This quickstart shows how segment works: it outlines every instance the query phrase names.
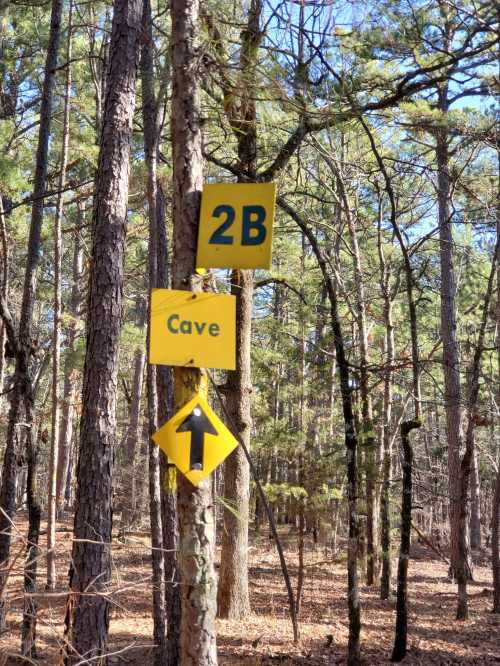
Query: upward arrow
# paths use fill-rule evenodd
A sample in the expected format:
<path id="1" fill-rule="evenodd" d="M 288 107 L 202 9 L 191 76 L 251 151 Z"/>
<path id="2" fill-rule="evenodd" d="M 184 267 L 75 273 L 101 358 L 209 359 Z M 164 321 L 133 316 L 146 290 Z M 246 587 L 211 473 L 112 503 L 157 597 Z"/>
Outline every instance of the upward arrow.
<path id="1" fill-rule="evenodd" d="M 218 433 L 204 412 L 201 406 L 197 405 L 178 427 L 175 432 L 191 432 L 190 461 L 190 470 L 203 470 L 204 437 L 205 433 L 214 435 L 218 435 Z"/>

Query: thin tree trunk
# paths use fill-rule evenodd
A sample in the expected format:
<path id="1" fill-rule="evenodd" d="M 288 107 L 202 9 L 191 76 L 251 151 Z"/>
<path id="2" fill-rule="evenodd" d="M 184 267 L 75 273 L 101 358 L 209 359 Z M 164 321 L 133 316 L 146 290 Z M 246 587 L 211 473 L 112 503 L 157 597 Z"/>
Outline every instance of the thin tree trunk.
<path id="1" fill-rule="evenodd" d="M 9 274 L 9 258 L 7 238 L 6 217 L 4 208 L 2 195 L 0 193 L 0 255 L 2 259 L 2 272 L 0 278 L 0 296 L 7 304 L 7 298 Z M 7 331 L 2 318 L 0 316 L 0 410 L 4 400 L 3 392 L 5 368 L 6 364 L 5 349 L 7 338 Z"/>
<path id="2" fill-rule="evenodd" d="M 137 444 L 140 436 L 140 417 L 142 392 L 144 377 L 144 369 L 146 357 L 144 342 L 136 348 L 134 355 L 134 371 L 131 392 L 131 399 L 129 411 L 130 419 L 125 438 L 123 456 L 122 500 L 121 531 L 125 532 L 133 528 L 136 511 L 136 457 Z M 141 298 L 138 307 L 140 311 L 138 325 L 140 329 L 144 331 L 146 310 L 146 305 Z"/>
<path id="3" fill-rule="evenodd" d="M 60 406 L 59 401 L 59 389 L 62 297 L 61 292 L 62 270 L 62 232 L 61 228 L 64 202 L 64 195 L 63 190 L 65 186 L 69 145 L 70 123 L 71 73 L 72 33 L 72 16 L 73 6 L 70 0 L 68 19 L 67 65 L 66 74 L 62 144 L 57 203 L 54 224 L 54 301 L 52 347 L 52 397 L 51 438 L 48 479 L 47 556 L 47 577 L 46 590 L 54 590 L 56 583 L 56 521 L 57 499 L 57 479 L 59 448 Z"/>
<path id="4" fill-rule="evenodd" d="M 224 524 L 222 536 L 221 562 L 217 600 L 219 617 L 237 620 L 246 617 L 250 611 L 250 601 L 248 585 L 248 531 L 250 488 L 250 473 L 248 463 L 241 447 L 237 447 L 226 460 L 224 468 L 224 496 L 235 509 L 235 513 L 224 508 Z M 261 0 L 250 0 L 246 26 L 242 34 L 237 90 L 224 88 L 225 109 L 238 144 L 238 169 L 246 174 L 245 181 L 255 181 L 257 153 L 256 96 L 255 86 L 258 51 L 263 35 L 260 29 Z M 227 407 L 231 420 L 236 426 L 238 434 L 249 451 L 251 432 L 251 338 L 253 287 L 253 271 L 243 270 L 233 270 L 231 278 L 231 293 L 236 296 L 237 342 L 236 369 L 227 374 Z"/>
<path id="5" fill-rule="evenodd" d="M 500 537 L 500 463 L 497 471 L 492 502 L 492 526 L 491 531 L 492 547 L 493 601 L 493 612 L 500 614 L 500 545 L 499 541 Z M 496 319 L 497 347 L 497 386 L 496 397 L 497 405 L 500 405 L 500 261 L 497 255 L 496 309 L 495 315 Z M 497 150 L 498 175 L 497 180 L 496 225 L 496 230 L 497 244 L 500 237 L 500 150 Z M 500 146 L 500 133 L 497 126 L 497 146 Z M 499 58 L 498 65 L 500 71 L 500 46 L 498 52 Z M 497 418 L 497 427 L 499 423 Z"/>
<path id="6" fill-rule="evenodd" d="M 497 472 L 492 505 L 492 559 L 493 581 L 493 613 L 500 614 L 500 529 L 500 467 Z"/>
<path id="7" fill-rule="evenodd" d="M 149 479 L 150 519 L 152 538 L 153 614 L 153 636 L 156 647 L 155 654 L 155 665 L 168 664 L 168 648 L 166 632 L 167 613 L 166 604 L 166 582 L 165 571 L 166 559 L 160 549 L 164 547 L 166 525 L 163 524 L 162 507 L 162 477 L 160 461 L 162 454 L 158 447 L 152 442 L 151 437 L 159 426 L 159 403 L 165 399 L 161 394 L 158 385 L 158 378 L 161 368 L 148 364 L 147 369 L 147 384 L 149 439 Z M 160 286 L 158 275 L 160 271 L 158 250 L 160 227 L 158 212 L 157 155 L 158 146 L 157 113 L 154 85 L 153 43 L 151 5 L 149 0 L 144 0 L 143 11 L 143 31 L 145 39 L 142 49 L 141 64 L 141 73 L 143 96 L 142 112 L 144 129 L 144 146 L 147 171 L 147 188 L 149 231 L 149 250 L 148 257 L 149 279 L 149 291 Z M 150 329 L 150 316 L 148 319 L 147 342 L 149 347 Z M 152 306 L 149 299 L 149 311 Z"/>
<path id="8" fill-rule="evenodd" d="M 200 197 L 203 179 L 200 116 L 198 52 L 199 18 L 199 0 L 171 0 L 171 18 L 172 28 L 171 55 L 173 79 L 172 97 L 173 203 L 173 232 L 174 252 L 172 272 L 172 286 L 176 289 L 192 290 L 196 287 L 195 259 Z M 217 662 L 215 621 L 216 611 L 216 584 L 213 557 L 214 530 L 212 504 L 211 479 L 204 479 L 196 488 L 182 474 L 178 474 L 179 556 L 182 589 L 181 608 L 180 663 L 184 666 L 215 666 Z M 199 392 L 207 394 L 206 377 L 199 369 L 176 368 L 174 376 L 174 407 L 178 409 Z"/>
<path id="9" fill-rule="evenodd" d="M 338 369 L 344 422 L 347 472 L 348 521 L 349 525 L 348 540 L 348 591 L 349 633 L 347 662 L 349 666 L 358 666 L 360 662 L 360 637 L 361 625 L 358 572 L 357 568 L 358 552 L 358 539 L 359 533 L 357 503 L 358 490 L 357 449 L 358 445 L 356 431 L 349 372 L 349 366 L 346 356 L 342 328 L 338 310 L 336 286 L 330 274 L 325 254 L 319 246 L 315 236 L 303 218 L 286 201 L 283 197 L 279 196 L 277 200 L 278 205 L 298 224 L 312 248 L 320 268 L 330 303 L 330 315 Z"/>
<path id="10" fill-rule="evenodd" d="M 468 607 L 467 584 L 470 571 L 468 561 L 469 551 L 467 523 L 469 496 L 469 482 L 472 460 L 474 453 L 474 432 L 477 404 L 479 393 L 479 383 L 481 364 L 486 328 L 493 289 L 494 280 L 497 267 L 498 250 L 500 242 L 498 237 L 494 253 L 487 287 L 483 302 L 483 312 L 474 355 L 469 374 L 469 391 L 467 409 L 467 426 L 465 442 L 465 451 L 460 463 L 460 469 L 459 488 L 460 492 L 459 501 L 458 552 L 456 562 L 456 574 L 458 586 L 457 615 L 457 620 L 464 620 L 468 618 Z"/>
<path id="11" fill-rule="evenodd" d="M 29 525 L 28 529 L 27 550 L 24 572 L 24 604 L 23 619 L 21 631 L 21 654 L 31 660 L 37 657 L 35 644 L 37 619 L 37 602 L 33 594 L 36 590 L 37 565 L 40 553 L 39 544 L 41 512 L 37 487 L 37 446 L 35 441 L 34 422 L 34 395 L 27 392 L 25 396 L 26 414 L 26 421 L 33 426 L 26 431 L 27 483 L 26 490 Z"/>
<path id="12" fill-rule="evenodd" d="M 409 435 L 412 430 L 420 427 L 420 421 L 405 421 L 401 426 L 402 449 L 403 455 L 402 465 L 403 477 L 401 521 L 401 541 L 398 565 L 397 612 L 395 638 L 391 661 L 399 662 L 406 656 L 407 646 L 408 607 L 407 592 L 407 576 L 411 542 L 412 491 L 412 473 L 413 453 Z"/>
<path id="13" fill-rule="evenodd" d="M 389 599 L 390 593 L 392 568 L 391 563 L 391 532 L 390 509 L 390 492 L 392 465 L 392 443 L 391 430 L 392 408 L 392 386 L 393 368 L 395 357 L 394 327 L 392 315 L 392 301 L 388 291 L 387 268 L 382 252 L 381 243 L 378 250 L 382 260 L 382 285 L 384 293 L 384 317 L 386 329 L 386 338 L 385 343 L 386 351 L 384 379 L 383 416 L 383 441 L 382 484 L 380 508 L 382 566 L 380 584 L 380 599 Z"/>
<path id="14" fill-rule="evenodd" d="M 470 542 L 471 548 L 477 549 L 481 547 L 481 515 L 480 492 L 480 479 L 478 459 L 478 455 L 476 447 L 474 445 L 474 452 L 472 457 L 471 474 L 471 491 L 470 530 Z"/>
<path id="15" fill-rule="evenodd" d="M 393 661 L 400 661 L 406 656 L 408 606 L 407 583 L 407 575 L 411 541 L 412 481 L 412 460 L 413 456 L 409 434 L 412 430 L 421 427 L 420 361 L 419 356 L 416 302 L 414 296 L 414 285 L 413 272 L 409 253 L 398 224 L 397 207 L 396 199 L 390 176 L 368 125 L 361 115 L 360 121 L 368 137 L 372 151 L 384 178 L 386 191 L 390 202 L 390 221 L 402 253 L 406 285 L 407 301 L 410 323 L 414 416 L 413 420 L 404 421 L 401 426 L 403 461 L 403 489 L 401 539 L 398 565 L 397 608 L 395 639 L 392 657 Z"/>
<path id="16" fill-rule="evenodd" d="M 40 250 L 44 200 L 47 176 L 49 140 L 51 128 L 52 106 L 59 46 L 62 9 L 62 0 L 53 0 L 40 112 L 40 120 L 36 158 L 32 208 L 19 328 L 16 336 L 12 323 L 12 319 L 6 311 L 6 305 L 2 298 L 1 314 L 5 325 L 10 324 L 9 341 L 16 353 L 16 366 L 7 433 L 0 499 L 3 512 L 0 516 L 0 568 L 5 570 L 10 556 L 11 536 L 11 521 L 15 508 L 17 464 L 17 442 L 24 401 L 25 405 L 25 422 L 27 430 L 32 428 L 33 406 L 33 390 L 30 366 L 32 351 L 32 317 L 37 281 L 37 269 L 41 255 Z M 5 626 L 5 606 L 3 600 L 3 591 L 6 581 L 6 574 L 1 574 L 0 582 L 0 629 Z M 39 531 L 36 524 L 38 519 L 34 504 L 30 516 L 30 524 L 29 531 L 36 537 Z"/>
<path id="17" fill-rule="evenodd" d="M 250 473 L 247 460 L 241 447 L 237 447 L 225 461 L 224 472 L 224 496 L 236 512 L 223 508 L 224 522 L 222 537 L 221 562 L 217 599 L 219 617 L 239 620 L 247 617 L 250 611 L 250 604 L 248 584 L 248 536 Z M 237 358 L 237 370 L 228 372 L 226 405 L 232 421 L 236 426 L 239 435 L 245 443 L 246 447 L 250 448 L 251 424 L 251 392 L 252 388 L 250 355 L 253 289 L 253 271 L 237 270 L 232 272 L 231 291 L 237 298 L 236 314 Z"/>
<path id="18" fill-rule="evenodd" d="M 70 455 L 73 437 L 73 428 L 75 417 L 75 405 L 77 398 L 77 386 L 80 373 L 75 367 L 74 355 L 78 334 L 78 320 L 83 299 L 83 252 L 81 230 L 83 223 L 83 210 L 82 203 L 77 204 L 77 230 L 75 235 L 72 268 L 72 281 L 71 294 L 68 312 L 71 317 L 67 330 L 67 348 L 64 366 L 64 380 L 59 441 L 60 447 L 58 463 L 56 499 L 58 512 L 61 512 L 66 502 L 66 491 L 69 486 L 71 475 Z"/>
<path id="19" fill-rule="evenodd" d="M 73 546 L 67 619 L 67 634 L 76 653 L 101 663 L 106 652 L 109 622 L 109 600 L 103 592 L 111 582 L 110 544 L 112 533 L 112 459 L 116 433 L 116 401 L 119 341 L 123 312 L 123 271 L 128 199 L 129 162 L 135 95 L 135 85 L 141 28 L 142 0 L 115 0 L 106 95 L 101 136 L 93 219 L 93 240 L 88 313 L 87 349 L 85 358 L 75 520 L 75 541 Z"/>
<path id="20" fill-rule="evenodd" d="M 177 478 L 175 465 L 169 462 L 167 457 L 161 451 L 160 456 L 160 464 L 163 490 L 162 497 L 162 510 L 163 540 L 165 567 L 165 595 L 167 619 L 167 662 L 168 666 L 177 666 L 180 657 L 181 595 L 180 578 L 178 560 L 179 535 L 177 505 Z M 158 183 L 157 200 L 157 268 L 158 272 L 157 279 L 158 287 L 167 288 L 170 282 L 169 273 L 168 246 L 166 224 L 165 196 Z M 173 378 L 172 369 L 164 366 L 157 366 L 158 414 L 159 424 L 165 423 L 173 414 Z"/>

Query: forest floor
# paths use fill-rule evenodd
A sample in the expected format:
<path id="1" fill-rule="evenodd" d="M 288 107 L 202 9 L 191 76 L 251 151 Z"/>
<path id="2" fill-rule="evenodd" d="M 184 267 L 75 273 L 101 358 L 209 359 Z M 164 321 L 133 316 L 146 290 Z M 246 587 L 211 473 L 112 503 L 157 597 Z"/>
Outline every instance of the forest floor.
<path id="1" fill-rule="evenodd" d="M 348 631 L 346 601 L 346 566 L 344 557 L 332 561 L 331 552 L 307 542 L 306 575 L 300 621 L 301 641 L 294 645 L 287 607 L 287 598 L 274 545 L 264 530 L 258 537 L 252 534 L 252 546 L 249 551 L 252 612 L 243 622 L 217 620 L 219 666 L 239 665 L 247 666 L 344 664 Z M 477 665 L 500 664 L 500 616 L 491 615 L 491 569 L 484 554 L 475 571 L 475 580 L 470 586 L 470 620 L 460 623 L 455 621 L 455 587 L 447 577 L 447 565 L 423 545 L 414 544 L 409 572 L 410 610 L 409 652 L 403 664 Z M 126 545 L 117 539 L 113 543 L 113 605 L 110 630 L 110 664 L 129 664 L 145 666 L 151 663 L 151 637 L 152 633 L 149 540 L 139 533 L 129 537 Z M 52 597 L 44 593 L 45 562 L 42 560 L 38 588 L 41 593 L 38 627 L 38 665 L 59 665 L 64 626 L 65 596 L 72 523 L 67 522 L 58 536 L 58 590 Z M 366 665 L 389 664 L 395 617 L 395 601 L 380 601 L 377 588 L 361 585 L 362 621 L 362 654 Z M 9 581 L 7 599 L 8 609 L 8 630 L 0 636 L 0 666 L 27 663 L 15 656 L 19 649 L 22 612 L 22 562 L 19 556 Z M 297 572 L 297 536 L 287 528 L 282 533 L 286 557 L 295 582 Z M 26 534 L 25 517 L 19 515 L 16 522 L 20 534 Z M 14 541 L 14 553 L 21 551 L 22 541 Z"/>

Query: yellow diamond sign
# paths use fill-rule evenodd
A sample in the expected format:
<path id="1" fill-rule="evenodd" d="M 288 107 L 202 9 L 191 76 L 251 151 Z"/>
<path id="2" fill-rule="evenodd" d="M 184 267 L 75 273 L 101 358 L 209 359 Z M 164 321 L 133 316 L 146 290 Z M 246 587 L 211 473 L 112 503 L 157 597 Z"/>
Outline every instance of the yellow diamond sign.
<path id="1" fill-rule="evenodd" d="M 272 240 L 276 193 L 275 183 L 223 183 L 223 184 L 205 184 L 202 195 L 196 266 L 208 268 L 242 268 L 246 269 L 269 268 L 271 262 Z"/>
<path id="2" fill-rule="evenodd" d="M 161 428 L 152 436 L 153 440 L 184 475 L 195 485 L 210 474 L 238 445 L 237 440 L 213 411 L 203 397 L 198 394 L 183 407 Z"/>
<path id="3" fill-rule="evenodd" d="M 153 289 L 151 297 L 151 319 L 149 363 L 156 364 L 178 366 L 235 369 L 236 355 L 236 299 L 234 295 L 164 289 Z"/>

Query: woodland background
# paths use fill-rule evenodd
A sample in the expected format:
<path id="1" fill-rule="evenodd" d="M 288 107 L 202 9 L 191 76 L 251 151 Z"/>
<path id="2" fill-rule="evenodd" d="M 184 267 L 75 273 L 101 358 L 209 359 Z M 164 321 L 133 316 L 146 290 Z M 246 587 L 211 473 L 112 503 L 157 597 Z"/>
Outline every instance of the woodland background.
<path id="1" fill-rule="evenodd" d="M 129 663 L 216 664 L 216 625 L 231 656 L 219 649 L 220 663 L 338 663 L 378 663 L 405 658 L 409 636 L 429 614 L 440 638 L 449 630 L 484 649 L 471 656 L 459 641 L 452 649 L 439 644 L 425 654 L 412 641 L 408 663 L 493 663 L 500 653 L 497 624 L 489 630 L 489 612 L 500 613 L 499 513 L 500 509 L 500 274 L 498 263 L 500 164 L 498 121 L 498 11 L 493 3 L 464 0 L 381 0 L 366 3 L 318 0 L 153 3 L 148 0 L 20 2 L 0 1 L 0 444 L 3 462 L 0 495 L 0 620 L 6 659 L 36 660 L 37 619 L 41 659 L 49 663 L 103 663 L 117 645 Z M 250 451 L 254 476 L 240 446 L 197 495 L 168 465 L 149 437 L 182 401 L 179 385 L 203 380 L 146 364 L 149 289 L 189 284 L 187 288 L 232 292 L 238 299 L 238 368 L 233 372 L 213 371 L 207 381 L 213 406 Z M 276 182 L 278 193 L 272 271 L 193 271 L 198 199 L 203 182 Z M 278 535 L 288 564 L 288 597 L 274 550 Z M 255 477 L 259 480 L 278 534 L 268 532 L 268 514 Z M 107 634 L 122 621 L 125 646 Z M 183 546 L 191 535 L 199 548 L 190 560 Z M 129 645 L 142 628 L 139 658 Z M 289 607 L 293 620 L 296 642 L 285 617 Z M 261 639 L 270 626 L 276 641 Z M 188 586 L 197 598 L 189 610 Z M 216 589 L 213 561 L 220 563 Z"/>

